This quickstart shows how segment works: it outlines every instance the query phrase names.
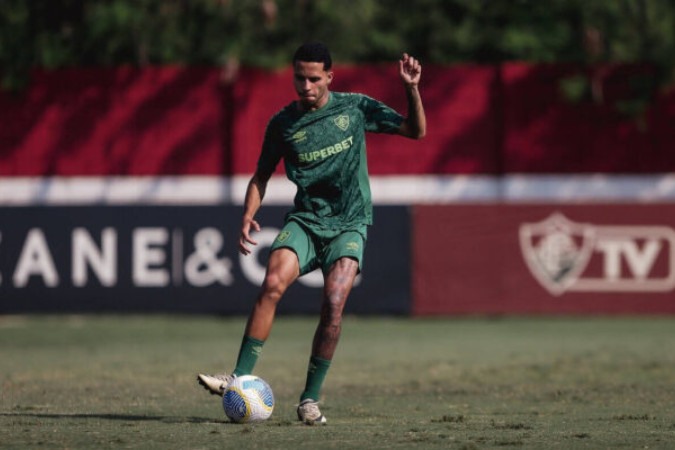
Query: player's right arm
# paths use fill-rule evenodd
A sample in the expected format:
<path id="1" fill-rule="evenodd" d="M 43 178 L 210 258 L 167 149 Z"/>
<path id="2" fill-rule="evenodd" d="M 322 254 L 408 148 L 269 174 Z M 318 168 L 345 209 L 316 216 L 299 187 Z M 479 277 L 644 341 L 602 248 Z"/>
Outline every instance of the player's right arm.
<path id="1" fill-rule="evenodd" d="M 248 244 L 257 245 L 257 242 L 251 236 L 251 231 L 260 231 L 260 225 L 254 218 L 261 205 L 270 175 L 264 175 L 257 171 L 252 177 L 247 187 L 244 205 L 244 211 L 239 242 L 239 252 L 246 256 L 252 252 Z"/>
<path id="2" fill-rule="evenodd" d="M 251 249 L 248 245 L 257 245 L 257 241 L 252 238 L 251 233 L 254 231 L 260 231 L 261 227 L 255 219 L 255 215 L 261 206 L 264 197 L 268 182 L 281 158 L 280 139 L 278 130 L 274 123 L 274 119 L 272 119 L 266 129 L 260 157 L 258 161 L 257 168 L 247 187 L 244 203 L 244 211 L 239 241 L 239 250 L 241 254 L 246 255 L 251 254 Z"/>

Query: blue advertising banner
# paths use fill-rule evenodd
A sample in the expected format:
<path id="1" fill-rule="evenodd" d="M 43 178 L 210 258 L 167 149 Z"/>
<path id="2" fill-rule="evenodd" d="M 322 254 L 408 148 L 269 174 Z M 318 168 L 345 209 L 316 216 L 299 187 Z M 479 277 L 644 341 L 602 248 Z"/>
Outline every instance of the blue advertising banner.
<path id="1" fill-rule="evenodd" d="M 229 206 L 92 206 L 0 207 L 0 313 L 172 312 L 193 313 L 248 314 L 263 279 L 269 247 L 280 229 L 287 207 L 271 206 L 261 208 L 257 218 L 263 230 L 255 235 L 259 244 L 250 256 L 238 254 L 237 244 L 241 220 L 241 207 Z M 410 311 L 411 293 L 409 260 L 410 252 L 410 225 L 408 208 L 404 206 L 381 206 L 375 208 L 375 225 L 369 230 L 363 272 L 358 278 L 346 307 L 346 313 L 368 314 L 373 313 L 405 314 Z M 300 278 L 289 290 L 278 307 L 279 313 L 312 313 L 320 310 L 323 277 L 318 271 Z"/>

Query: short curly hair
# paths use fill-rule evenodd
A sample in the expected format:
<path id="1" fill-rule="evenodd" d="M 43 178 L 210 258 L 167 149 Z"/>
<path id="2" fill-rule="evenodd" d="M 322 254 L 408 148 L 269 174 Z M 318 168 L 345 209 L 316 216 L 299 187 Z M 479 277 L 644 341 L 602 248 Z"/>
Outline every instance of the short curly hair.
<path id="1" fill-rule="evenodd" d="M 324 70 L 330 70 L 332 66 L 332 61 L 330 53 L 326 45 L 320 42 L 309 42 L 300 46 L 296 51 L 293 57 L 293 66 L 297 61 L 308 62 L 320 62 L 324 64 Z"/>

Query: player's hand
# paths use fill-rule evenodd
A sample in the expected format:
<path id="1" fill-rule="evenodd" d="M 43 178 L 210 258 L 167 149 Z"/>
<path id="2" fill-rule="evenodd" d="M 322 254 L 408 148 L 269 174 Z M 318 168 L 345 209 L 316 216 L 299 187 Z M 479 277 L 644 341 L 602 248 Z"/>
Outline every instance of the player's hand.
<path id="1" fill-rule="evenodd" d="M 255 245 L 259 244 L 250 236 L 251 231 L 260 231 L 260 226 L 257 221 L 251 218 L 244 218 L 242 223 L 242 227 L 239 242 L 239 250 L 241 254 L 246 255 L 250 254 L 251 250 L 247 244 Z"/>
<path id="2" fill-rule="evenodd" d="M 402 80 L 406 86 L 418 86 L 421 76 L 422 67 L 418 60 L 414 58 L 406 53 L 404 53 L 401 60 L 399 60 L 399 70 L 400 76 Z"/>

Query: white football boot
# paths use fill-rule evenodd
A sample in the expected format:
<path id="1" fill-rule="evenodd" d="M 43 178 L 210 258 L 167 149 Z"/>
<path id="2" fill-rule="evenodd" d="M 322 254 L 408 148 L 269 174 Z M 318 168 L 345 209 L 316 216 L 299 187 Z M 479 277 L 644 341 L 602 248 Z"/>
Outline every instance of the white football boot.
<path id="1" fill-rule="evenodd" d="M 325 417 L 321 412 L 318 406 L 318 402 L 312 399 L 305 399 L 299 404 L 297 409 L 297 413 L 299 420 L 308 425 L 322 424 L 326 424 L 327 421 Z"/>
<path id="2" fill-rule="evenodd" d="M 234 375 L 229 375 L 225 373 L 220 373 L 212 375 L 204 374 L 198 374 L 197 378 L 200 385 L 202 386 L 213 395 L 223 396 L 226 388 L 232 382 L 235 377 Z"/>

